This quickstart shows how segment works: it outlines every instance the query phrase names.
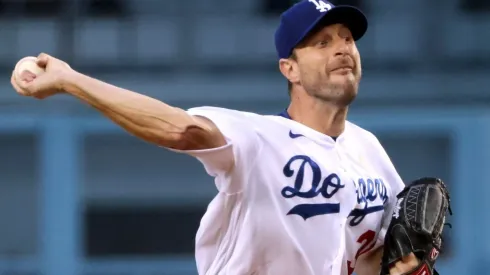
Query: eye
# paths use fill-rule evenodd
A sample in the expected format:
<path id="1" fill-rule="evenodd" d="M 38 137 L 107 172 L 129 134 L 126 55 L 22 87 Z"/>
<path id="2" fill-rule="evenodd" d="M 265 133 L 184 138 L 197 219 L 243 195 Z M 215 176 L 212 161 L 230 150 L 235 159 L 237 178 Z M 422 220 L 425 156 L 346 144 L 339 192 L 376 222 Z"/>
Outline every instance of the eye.
<path id="1" fill-rule="evenodd" d="M 339 36 L 344 39 L 345 39 L 346 42 L 350 42 L 354 40 L 353 39 L 352 34 L 350 30 L 346 28 L 344 28 L 340 31 Z"/>
<path id="2" fill-rule="evenodd" d="M 328 42 L 327 40 L 322 40 L 318 42 L 317 45 L 321 47 L 327 46 Z"/>

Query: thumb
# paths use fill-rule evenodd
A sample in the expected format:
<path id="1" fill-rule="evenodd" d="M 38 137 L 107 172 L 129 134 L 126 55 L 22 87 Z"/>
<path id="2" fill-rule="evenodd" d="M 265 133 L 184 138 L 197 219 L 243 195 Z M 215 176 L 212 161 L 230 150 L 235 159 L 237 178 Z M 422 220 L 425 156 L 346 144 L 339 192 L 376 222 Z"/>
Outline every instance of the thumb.
<path id="1" fill-rule="evenodd" d="M 40 54 L 37 58 L 37 65 L 43 68 L 47 68 L 46 67 L 49 61 L 50 57 L 50 56 L 44 53 Z"/>

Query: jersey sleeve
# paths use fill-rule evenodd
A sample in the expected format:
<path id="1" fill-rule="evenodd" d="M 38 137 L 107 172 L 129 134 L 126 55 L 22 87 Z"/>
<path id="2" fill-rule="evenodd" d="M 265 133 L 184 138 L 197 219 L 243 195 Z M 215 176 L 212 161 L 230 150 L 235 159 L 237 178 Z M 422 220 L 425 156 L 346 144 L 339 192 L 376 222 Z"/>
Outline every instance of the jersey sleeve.
<path id="1" fill-rule="evenodd" d="M 223 135 L 226 140 L 226 144 L 217 148 L 198 150 L 181 150 L 169 149 L 172 151 L 183 153 L 193 156 L 202 163 L 207 173 L 214 178 L 218 191 L 230 194 L 236 193 L 241 191 L 245 183 L 245 179 L 257 154 L 259 148 L 258 137 L 257 133 L 250 120 L 251 114 L 247 113 L 223 108 L 209 107 L 199 107 L 186 110 L 190 115 L 203 117 L 208 119 L 214 123 Z"/>

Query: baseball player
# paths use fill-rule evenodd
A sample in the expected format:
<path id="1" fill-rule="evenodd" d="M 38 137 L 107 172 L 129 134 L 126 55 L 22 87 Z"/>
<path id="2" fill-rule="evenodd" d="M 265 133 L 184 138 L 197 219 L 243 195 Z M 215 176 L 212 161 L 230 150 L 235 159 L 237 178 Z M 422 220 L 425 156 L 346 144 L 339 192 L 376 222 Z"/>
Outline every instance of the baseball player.
<path id="1" fill-rule="evenodd" d="M 303 0 L 282 14 L 275 38 L 279 69 L 288 82 L 291 103 L 280 115 L 264 115 L 214 107 L 202 107 L 182 110 L 143 95 L 108 84 L 77 72 L 62 61 L 46 54 L 39 55 L 37 64 L 45 69 L 45 73 L 37 76 L 27 71 L 12 76 L 12 85 L 19 94 L 42 99 L 58 93 L 68 94 L 90 105 L 132 134 L 148 142 L 197 158 L 210 176 L 214 177 L 218 193 L 209 206 L 202 220 L 196 239 L 196 259 L 199 274 L 260 275 L 351 275 L 354 271 L 359 275 L 380 274 L 382 249 L 394 210 L 401 210 L 396 197 L 405 187 L 384 149 L 373 134 L 346 120 L 349 105 L 356 97 L 361 76 L 361 64 L 356 42 L 367 31 L 367 20 L 361 11 L 351 6 L 335 6 L 323 0 Z M 421 260 L 411 250 L 391 259 L 388 274 L 414 274 L 414 268 L 421 266 Z"/>

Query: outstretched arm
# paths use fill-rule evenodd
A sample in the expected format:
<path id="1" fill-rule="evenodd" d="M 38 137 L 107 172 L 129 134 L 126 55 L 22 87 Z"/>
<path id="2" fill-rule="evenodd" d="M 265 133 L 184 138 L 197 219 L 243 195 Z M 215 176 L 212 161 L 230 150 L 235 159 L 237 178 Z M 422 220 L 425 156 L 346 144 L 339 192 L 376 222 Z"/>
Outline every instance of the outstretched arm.
<path id="1" fill-rule="evenodd" d="M 13 72 L 11 82 L 15 90 L 21 95 L 34 97 L 40 99 L 46 98 L 57 93 L 67 93 L 97 109 L 106 116 L 132 134 L 146 141 L 165 147 L 181 150 L 191 150 L 217 148 L 226 144 L 225 139 L 215 124 L 205 118 L 193 116 L 181 109 L 173 107 L 150 97 L 117 87 L 77 72 L 64 62 L 46 54 L 41 54 L 36 58 L 25 58 L 20 61 Z"/>
<path id="2" fill-rule="evenodd" d="M 208 174 L 214 177 L 223 176 L 235 168 L 237 158 L 252 159 L 256 156 L 259 146 L 258 137 L 254 129 L 244 114 L 238 111 L 225 110 L 221 108 L 203 107 L 184 110 L 171 106 L 153 98 L 106 83 L 75 71 L 67 63 L 46 54 L 41 54 L 37 57 L 30 57 L 22 59 L 15 68 L 11 80 L 11 84 L 18 94 L 39 99 L 44 99 L 59 93 L 68 94 L 91 106 L 133 135 L 148 142 L 171 149 L 176 152 L 188 154 L 198 159 L 204 166 Z M 242 189 L 245 182 L 236 181 L 232 185 L 220 180 L 216 185 L 220 191 L 230 194 L 238 192 Z M 243 161 L 240 165 L 245 169 L 253 162 Z"/>
<path id="3" fill-rule="evenodd" d="M 67 75 L 63 85 L 63 91 L 79 99 L 97 109 L 116 123 L 132 134 L 146 141 L 165 147 L 182 150 L 208 149 L 222 146 L 226 144 L 224 137 L 213 123 L 206 119 L 190 115 L 182 109 L 171 106 L 150 97 L 117 87 L 79 73 L 74 72 Z"/>

